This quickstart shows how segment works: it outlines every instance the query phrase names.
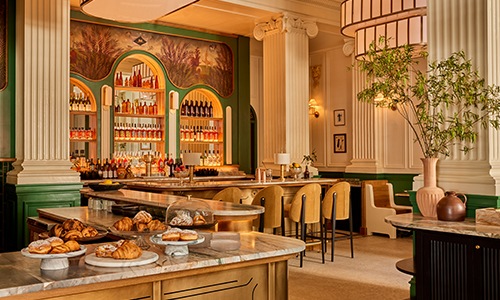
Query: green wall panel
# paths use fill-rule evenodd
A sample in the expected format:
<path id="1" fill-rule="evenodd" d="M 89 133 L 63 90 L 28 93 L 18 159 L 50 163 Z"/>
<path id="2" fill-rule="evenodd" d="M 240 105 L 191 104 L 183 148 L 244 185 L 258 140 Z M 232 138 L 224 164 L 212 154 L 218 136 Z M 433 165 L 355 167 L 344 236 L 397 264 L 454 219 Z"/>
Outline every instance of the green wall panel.
<path id="1" fill-rule="evenodd" d="M 6 217 L 6 224 L 13 224 L 14 230 L 8 230 L 6 233 L 6 249 L 10 251 L 18 250 L 24 247 L 28 244 L 29 240 L 28 230 L 26 221 L 28 217 L 37 216 L 37 209 L 42 208 L 67 207 L 80 206 L 80 191 L 82 184 L 76 183 L 74 184 L 44 185 L 16 185 L 6 184 L 6 199 L 4 207 L 4 213 Z"/>

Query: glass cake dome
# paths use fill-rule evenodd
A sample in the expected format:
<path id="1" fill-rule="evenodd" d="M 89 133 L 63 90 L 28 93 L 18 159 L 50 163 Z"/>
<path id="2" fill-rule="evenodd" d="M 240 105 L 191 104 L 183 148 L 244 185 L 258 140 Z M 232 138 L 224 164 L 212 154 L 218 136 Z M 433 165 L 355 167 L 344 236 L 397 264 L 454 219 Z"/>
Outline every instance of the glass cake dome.
<path id="1" fill-rule="evenodd" d="M 206 228 L 215 225 L 215 222 L 212 211 L 206 202 L 199 200 L 178 200 L 169 206 L 166 211 L 166 222 L 169 226 L 184 228 Z"/>

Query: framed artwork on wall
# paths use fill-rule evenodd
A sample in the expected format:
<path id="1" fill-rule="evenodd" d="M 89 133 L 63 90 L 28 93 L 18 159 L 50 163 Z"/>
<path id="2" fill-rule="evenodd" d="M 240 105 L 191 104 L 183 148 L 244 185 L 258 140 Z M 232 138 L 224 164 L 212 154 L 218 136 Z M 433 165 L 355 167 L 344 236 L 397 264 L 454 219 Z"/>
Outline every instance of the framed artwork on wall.
<path id="1" fill-rule="evenodd" d="M 343 134 L 335 134 L 333 135 L 334 145 L 334 153 L 346 153 L 346 135 L 345 133 Z"/>
<path id="2" fill-rule="evenodd" d="M 344 126 L 345 124 L 345 111 L 344 109 L 340 109 L 338 110 L 334 110 L 334 126 Z"/>

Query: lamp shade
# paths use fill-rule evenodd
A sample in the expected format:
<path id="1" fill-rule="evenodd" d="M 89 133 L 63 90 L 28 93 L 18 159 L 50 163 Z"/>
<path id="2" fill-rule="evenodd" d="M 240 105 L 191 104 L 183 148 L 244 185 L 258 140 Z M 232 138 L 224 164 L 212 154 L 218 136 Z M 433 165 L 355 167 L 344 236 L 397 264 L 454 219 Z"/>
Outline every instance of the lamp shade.
<path id="1" fill-rule="evenodd" d="M 201 153 L 184 153 L 183 156 L 183 163 L 186 165 L 200 165 L 201 161 L 200 157 L 201 155 Z"/>
<path id="2" fill-rule="evenodd" d="M 128 0 L 83 0 L 80 5 L 81 9 L 85 14 L 101 18 L 120 22 L 131 23 L 136 23 L 152 21 L 157 19 L 198 1 L 199 0 L 150 0 L 146 1 Z"/>
<path id="3" fill-rule="evenodd" d="M 274 158 L 274 162 L 275 164 L 286 165 L 290 163 L 290 154 L 288 153 L 276 153 Z"/>

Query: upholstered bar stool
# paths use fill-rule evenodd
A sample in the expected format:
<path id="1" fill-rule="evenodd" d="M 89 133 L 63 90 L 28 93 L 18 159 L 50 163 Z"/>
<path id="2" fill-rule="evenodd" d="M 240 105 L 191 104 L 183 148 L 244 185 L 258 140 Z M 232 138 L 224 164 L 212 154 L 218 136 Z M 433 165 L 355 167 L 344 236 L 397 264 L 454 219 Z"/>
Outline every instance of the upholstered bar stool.
<path id="1" fill-rule="evenodd" d="M 222 201 L 229 202 L 237 203 L 241 203 L 242 192 L 239 188 L 235 187 L 229 187 L 222 190 L 215 194 L 212 198 L 212 200 Z"/>
<path id="2" fill-rule="evenodd" d="M 323 235 L 323 228 L 321 214 L 321 187 L 319 184 L 311 183 L 300 188 L 296 193 L 289 204 L 285 204 L 284 209 L 284 217 L 286 217 L 296 225 L 296 229 L 295 236 L 298 237 L 299 229 L 299 223 L 300 225 L 300 239 L 306 243 L 306 246 L 321 245 L 322 257 L 322 263 L 324 263 L 324 248 L 325 250 Z M 307 225 L 319 224 L 321 239 L 307 234 Z M 305 250 L 300 253 L 300 268 L 303 264 L 303 257 L 306 250 Z M 308 242 L 307 238 L 311 238 Z"/>
<path id="3" fill-rule="evenodd" d="M 349 236 L 350 240 L 351 258 L 354 258 L 353 243 L 353 229 L 352 210 L 350 202 L 350 184 L 346 182 L 338 182 L 330 188 L 326 192 L 322 202 L 322 215 L 325 220 L 330 220 L 332 226 L 331 233 L 331 261 L 334 262 L 334 245 L 336 238 L 336 221 L 349 219 Z M 324 228 L 325 248 L 328 233 L 328 229 L 325 221 Z"/>
<path id="4" fill-rule="evenodd" d="M 276 229 L 281 227 L 281 233 L 283 236 L 285 235 L 282 216 L 283 214 L 283 197 L 284 191 L 282 187 L 275 185 L 277 186 L 269 186 L 259 191 L 255 196 L 252 203 L 254 205 L 258 205 L 263 206 L 265 210 L 264 214 L 260 215 L 259 218 L 254 221 L 254 226 L 257 227 L 260 232 L 264 232 L 264 228 L 272 228 L 275 235 L 276 233 Z"/>

